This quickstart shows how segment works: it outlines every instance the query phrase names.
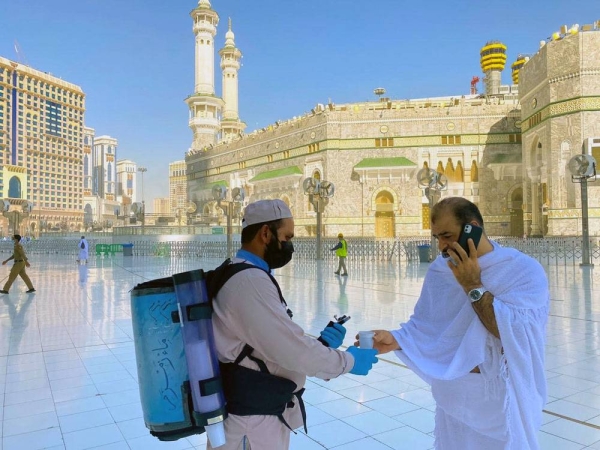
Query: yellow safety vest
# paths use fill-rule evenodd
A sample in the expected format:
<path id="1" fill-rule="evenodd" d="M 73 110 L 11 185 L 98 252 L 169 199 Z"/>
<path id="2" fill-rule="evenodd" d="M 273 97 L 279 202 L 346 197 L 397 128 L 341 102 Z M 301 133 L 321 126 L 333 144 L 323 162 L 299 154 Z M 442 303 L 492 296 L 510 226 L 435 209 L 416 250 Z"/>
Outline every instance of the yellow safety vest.
<path id="1" fill-rule="evenodd" d="M 337 249 L 336 251 L 336 255 L 339 257 L 346 257 L 347 255 L 347 244 L 345 240 L 343 238 L 341 241 L 342 247 Z"/>

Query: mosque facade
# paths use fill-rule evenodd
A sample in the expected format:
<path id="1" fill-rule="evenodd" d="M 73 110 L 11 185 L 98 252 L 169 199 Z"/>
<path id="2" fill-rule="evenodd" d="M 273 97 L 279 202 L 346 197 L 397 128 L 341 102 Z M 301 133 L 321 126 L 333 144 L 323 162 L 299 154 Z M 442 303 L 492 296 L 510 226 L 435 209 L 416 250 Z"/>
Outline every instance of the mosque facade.
<path id="1" fill-rule="evenodd" d="M 506 63 L 506 47 L 500 42 L 488 42 L 480 51 L 485 93 L 399 101 L 385 97 L 381 89 L 377 101 L 346 104 L 316 104 L 311 112 L 247 133 L 238 113 L 238 74 L 241 51 L 237 48 L 230 20 L 224 48 L 220 52 L 224 94 L 218 98 L 214 88 L 214 43 L 219 17 L 208 0 L 201 0 L 192 13 L 196 38 L 196 90 L 186 101 L 190 109 L 189 123 L 195 138 L 185 158 L 189 200 L 196 203 L 200 221 L 210 221 L 227 211 L 215 201 L 215 191 L 225 187 L 228 197 L 236 187 L 245 190 L 242 206 L 258 199 L 280 198 L 290 206 L 295 218 L 297 236 L 316 234 L 316 212 L 302 189 L 304 180 L 311 177 L 335 183 L 335 190 L 322 215 L 324 235 L 387 237 L 428 235 L 430 203 L 416 177 L 425 167 L 446 176 L 441 196 L 463 196 L 480 206 L 488 234 L 494 236 L 548 236 L 573 235 L 581 233 L 581 197 L 579 184 L 573 183 L 567 165 L 572 156 L 584 152 L 600 159 L 600 23 L 558 31 L 549 42 L 543 41 L 537 54 L 530 58 L 520 57 L 512 65 L 513 85 L 501 85 L 500 78 Z M 589 180 L 588 187 L 590 235 L 600 235 L 600 181 Z"/>

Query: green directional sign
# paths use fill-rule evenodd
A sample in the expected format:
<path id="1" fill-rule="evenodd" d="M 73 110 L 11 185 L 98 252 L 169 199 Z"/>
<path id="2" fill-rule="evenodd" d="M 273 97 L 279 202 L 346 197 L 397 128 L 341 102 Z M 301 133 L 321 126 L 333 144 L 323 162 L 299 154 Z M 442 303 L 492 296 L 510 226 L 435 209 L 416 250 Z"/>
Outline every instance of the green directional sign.
<path id="1" fill-rule="evenodd" d="M 220 235 L 224 234 L 224 227 L 212 227 L 212 229 L 211 230 L 213 235 Z"/>

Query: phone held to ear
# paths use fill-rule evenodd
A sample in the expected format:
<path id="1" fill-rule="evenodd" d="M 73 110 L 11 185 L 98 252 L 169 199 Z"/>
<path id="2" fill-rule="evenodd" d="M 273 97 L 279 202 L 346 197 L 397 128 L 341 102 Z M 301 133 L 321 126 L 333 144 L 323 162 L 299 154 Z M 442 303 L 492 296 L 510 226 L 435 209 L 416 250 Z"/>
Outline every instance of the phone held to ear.
<path id="1" fill-rule="evenodd" d="M 464 249 L 469 257 L 469 250 L 468 239 L 472 239 L 476 249 L 477 248 L 483 233 L 483 229 L 477 225 L 469 224 L 465 224 L 457 241 L 460 246 Z M 450 256 L 445 250 L 442 254 L 444 258 L 449 258 Z"/>

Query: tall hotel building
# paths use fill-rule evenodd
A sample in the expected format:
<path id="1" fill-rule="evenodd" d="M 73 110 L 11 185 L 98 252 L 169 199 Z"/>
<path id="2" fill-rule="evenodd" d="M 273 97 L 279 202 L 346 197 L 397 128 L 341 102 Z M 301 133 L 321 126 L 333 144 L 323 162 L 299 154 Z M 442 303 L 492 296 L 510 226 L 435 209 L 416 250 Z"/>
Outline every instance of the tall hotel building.
<path id="1" fill-rule="evenodd" d="M 123 205 L 129 205 L 137 201 L 136 179 L 137 167 L 136 163 L 130 160 L 119 160 L 116 165 L 117 185 L 117 201 Z"/>
<path id="2" fill-rule="evenodd" d="M 83 184 L 83 136 L 85 105 L 85 94 L 79 86 L 21 64 L 0 57 L 0 190 L 2 197 L 6 200 L 4 209 L 29 212 L 29 216 L 21 216 L 30 223 L 21 222 L 18 228 L 21 233 L 41 228 L 71 230 L 80 229 L 83 217 L 83 198 L 81 188 Z M 5 235 L 9 232 L 7 218 L 1 217 L 2 231 Z"/>
<path id="3" fill-rule="evenodd" d="M 85 217 L 84 221 L 85 229 L 92 228 L 96 229 L 100 228 L 104 229 L 112 227 L 116 222 L 118 215 L 122 215 L 120 203 L 118 199 L 117 164 L 117 152 L 118 140 L 109 136 L 94 136 L 94 130 L 87 127 L 84 131 L 84 155 L 83 159 L 84 173 L 84 207 Z"/>
<path id="4" fill-rule="evenodd" d="M 188 202 L 187 200 L 188 196 L 186 170 L 186 163 L 184 159 L 180 161 L 176 161 L 169 164 L 169 190 L 170 194 L 169 198 L 170 202 L 170 208 L 171 214 L 175 216 L 179 212 L 183 211 L 186 207 Z"/>
<path id="5" fill-rule="evenodd" d="M 153 211 L 155 215 L 164 215 L 169 216 L 170 214 L 170 199 L 166 197 L 164 197 L 159 198 L 154 198 L 153 203 Z"/>

